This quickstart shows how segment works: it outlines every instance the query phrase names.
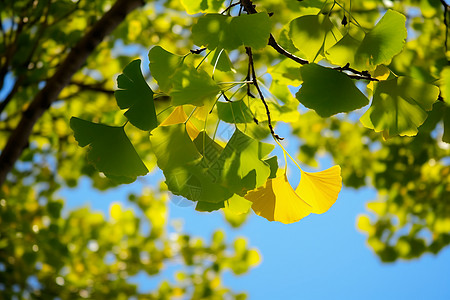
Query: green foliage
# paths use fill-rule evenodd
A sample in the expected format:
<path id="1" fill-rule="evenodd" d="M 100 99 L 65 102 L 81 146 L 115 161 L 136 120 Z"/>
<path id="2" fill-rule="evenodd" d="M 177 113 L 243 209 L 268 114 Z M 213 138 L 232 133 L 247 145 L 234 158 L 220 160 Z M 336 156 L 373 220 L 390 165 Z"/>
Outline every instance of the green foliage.
<path id="1" fill-rule="evenodd" d="M 302 86 L 296 95 L 297 99 L 308 108 L 314 109 L 321 117 L 327 117 L 342 112 L 349 112 L 367 105 L 369 101 L 359 89 L 354 84 L 350 78 L 338 71 L 326 68 L 316 64 L 310 64 L 301 68 L 301 74 L 303 81 Z"/>
<path id="2" fill-rule="evenodd" d="M 123 74 L 119 75 L 117 79 L 117 85 L 119 90 L 114 91 L 118 106 L 122 109 L 129 108 L 124 114 L 130 122 L 141 130 L 148 131 L 158 127 L 155 108 L 153 101 L 153 92 L 144 80 L 140 67 L 141 60 L 135 60 L 125 67 Z"/>
<path id="3" fill-rule="evenodd" d="M 419 126 L 424 122 L 428 115 L 427 111 L 431 111 L 433 103 L 437 100 L 438 96 L 439 90 L 436 86 L 405 77 L 400 77 L 380 82 L 375 91 L 372 104 L 368 111 L 360 118 L 363 125 L 376 131 L 383 131 L 383 135 L 386 137 L 398 135 L 405 135 L 412 136 L 417 134 Z"/>
<path id="4" fill-rule="evenodd" d="M 73 117 L 70 124 L 74 132 L 75 138 L 81 147 L 90 146 L 88 158 L 96 167 L 100 171 L 104 172 L 106 176 L 118 181 L 128 183 L 134 181 L 137 176 L 142 176 L 148 173 L 148 170 L 136 152 L 133 146 L 126 135 L 123 127 L 113 127 L 94 123 Z"/>
<path id="5" fill-rule="evenodd" d="M 449 71 L 443 8 L 437 1 L 392 1 L 393 8 L 387 11 L 385 1 L 339 1 L 255 1 L 256 14 L 237 5 L 225 11 L 228 1 L 167 0 L 148 4 L 128 17 L 106 41 L 100 44 L 60 93 L 57 104 L 48 109 L 33 129 L 30 142 L 0 193 L 0 243 L 1 281 L 5 283 L 5 296 L 72 299 L 86 296 L 101 299 L 140 297 L 154 299 L 188 298 L 203 299 L 245 297 L 222 286 L 221 275 L 226 269 L 241 274 L 257 264 L 259 256 L 240 239 L 232 246 L 226 243 L 222 231 L 215 232 L 210 245 L 177 230 L 175 242 L 168 238 L 166 200 L 147 191 L 129 198 L 138 208 L 136 212 L 114 204 L 108 218 L 84 208 L 63 214 L 63 201 L 54 195 L 62 187 L 75 187 L 82 176 L 87 177 L 94 188 L 103 190 L 115 187 L 117 182 L 130 182 L 158 166 L 164 173 L 166 185 L 171 192 L 197 202 L 196 209 L 202 211 L 222 210 L 229 223 L 236 227 L 243 223 L 253 202 L 241 196 L 269 182 L 276 181 L 279 161 L 276 157 L 267 158 L 272 147 L 260 142 L 271 134 L 269 124 L 277 130 L 276 121 L 290 123 L 293 134 L 285 139 L 299 138 L 298 161 L 317 167 L 321 154 L 328 152 L 341 167 L 343 183 L 348 187 L 372 186 L 377 189 L 378 197 L 368 205 L 368 215 L 358 218 L 358 228 L 367 235 L 369 245 L 383 261 L 417 258 L 424 253 L 437 253 L 449 244 L 449 146 L 450 140 Z M 0 36 L 0 87 L 6 87 L 6 74 L 14 84 L 1 99 L 0 143 L 2 150 L 10 133 L 16 128 L 24 111 L 74 46 L 111 5 L 111 1 L 20 1 L 0 1 L 2 28 Z M 142 271 L 151 276 L 157 274 L 166 263 L 180 257 L 184 266 L 178 275 L 176 283 L 163 282 L 149 295 L 141 295 L 128 278 Z M 121 53 L 120 44 L 137 45 L 149 50 L 150 69 L 141 68 L 133 46 Z M 178 106 L 189 115 L 177 123 L 161 126 L 173 107 Z M 367 98 L 373 103 L 358 123 L 360 112 L 356 110 L 368 104 Z M 36 277 L 41 287 L 30 291 L 27 281 Z M 273 40 L 292 55 L 284 56 L 279 48 L 272 50 Z M 150 233 L 137 230 L 142 223 L 149 223 Z M 297 110 L 298 103 L 291 90 L 308 109 Z M 253 74 L 246 47 L 252 48 Z M 287 181 L 281 181 L 286 190 L 276 192 L 282 194 L 290 187 Z M 217 123 L 227 122 L 225 133 Z M 185 11 L 191 14 L 208 13 L 187 18 Z M 113 78 L 119 74 L 117 92 Z M 259 92 L 263 95 L 269 111 L 269 116 Z M 193 45 L 208 47 L 201 52 Z M 191 265 L 201 271 L 192 272 Z"/>

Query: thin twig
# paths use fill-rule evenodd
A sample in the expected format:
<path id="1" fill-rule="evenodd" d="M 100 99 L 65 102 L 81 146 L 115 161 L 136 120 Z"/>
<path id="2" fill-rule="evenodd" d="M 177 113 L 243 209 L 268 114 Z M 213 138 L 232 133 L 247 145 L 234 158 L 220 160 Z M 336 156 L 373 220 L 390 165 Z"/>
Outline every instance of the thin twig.
<path id="1" fill-rule="evenodd" d="M 223 14 L 224 14 L 232 8 L 242 3 L 238 2 L 235 2 L 237 3 L 233 3 L 228 6 L 225 10 L 220 13 Z"/>
<path id="2" fill-rule="evenodd" d="M 258 84 L 255 70 L 254 66 L 253 57 L 252 51 L 250 47 L 245 47 L 246 51 L 247 54 L 249 58 L 249 62 L 251 69 L 253 84 L 256 88 L 258 92 L 259 96 L 265 107 L 268 120 L 268 125 L 271 133 L 274 138 L 278 140 L 282 140 L 285 139 L 281 137 L 276 134 L 275 134 L 271 121 L 270 111 L 268 106 L 265 100 L 262 92 Z"/>
<path id="3" fill-rule="evenodd" d="M 195 54 L 200 54 L 207 49 L 205 46 L 204 48 L 194 49 L 195 50 L 190 50 L 190 53 Z"/>

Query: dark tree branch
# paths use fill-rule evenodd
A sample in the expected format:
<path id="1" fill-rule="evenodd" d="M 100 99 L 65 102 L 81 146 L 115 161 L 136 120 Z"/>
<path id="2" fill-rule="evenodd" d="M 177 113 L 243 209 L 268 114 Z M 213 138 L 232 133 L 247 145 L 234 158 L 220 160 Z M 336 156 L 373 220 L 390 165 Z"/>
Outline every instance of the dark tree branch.
<path id="1" fill-rule="evenodd" d="M 444 9 L 443 16 L 443 20 L 446 28 L 445 35 L 445 46 L 446 52 L 448 49 L 448 36 L 449 26 L 447 16 L 447 14 L 449 10 L 449 5 L 444 1 L 446 0 L 440 0 L 441 4 L 442 4 Z"/>
<path id="2" fill-rule="evenodd" d="M 275 134 L 271 121 L 270 111 L 268 106 L 264 98 L 264 96 L 258 84 L 255 70 L 253 60 L 253 56 L 252 51 L 250 47 L 245 47 L 246 51 L 247 54 L 249 58 L 249 62 L 251 69 L 253 85 L 255 86 L 258 92 L 259 96 L 265 107 L 268 120 L 268 125 L 271 133 L 274 138 L 278 140 L 282 140 L 285 138 L 280 137 L 276 134 Z"/>
<path id="3" fill-rule="evenodd" d="M 70 84 L 73 85 L 74 85 L 80 88 L 80 91 L 91 91 L 100 92 L 109 95 L 114 95 L 114 90 L 110 90 L 103 87 L 103 84 L 86 84 L 81 82 L 77 82 L 71 81 Z"/>
<path id="4" fill-rule="evenodd" d="M 57 100 L 59 95 L 63 88 L 69 84 L 72 77 L 85 63 L 88 57 L 106 36 L 110 34 L 125 18 L 131 11 L 144 4 L 143 0 L 117 0 L 111 9 L 103 15 L 72 49 L 61 65 L 58 68 L 55 73 L 47 82 L 44 88 L 39 91 L 27 109 L 23 112 L 22 117 L 19 123 L 8 139 L 7 143 L 0 156 L 0 187 L 4 184 L 8 173 L 9 173 L 27 145 L 29 137 L 35 124 L 43 114 L 50 108 L 51 104 Z"/>

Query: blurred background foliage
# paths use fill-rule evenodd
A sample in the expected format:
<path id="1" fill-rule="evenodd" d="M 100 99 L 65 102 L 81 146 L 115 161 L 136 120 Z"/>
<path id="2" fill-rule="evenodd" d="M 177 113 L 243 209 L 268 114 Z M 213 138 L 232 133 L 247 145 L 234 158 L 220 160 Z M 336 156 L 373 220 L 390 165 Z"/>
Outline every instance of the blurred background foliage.
<path id="1" fill-rule="evenodd" d="M 116 185 L 97 172 L 85 159 L 85 151 L 78 146 L 69 127 L 69 118 L 74 115 L 95 122 L 122 125 L 123 117 L 114 99 L 115 78 L 134 57 L 144 57 L 151 47 L 157 44 L 174 53 L 183 55 L 196 48 L 188 37 L 196 19 L 187 15 L 180 0 L 147 1 L 143 7 L 131 13 L 110 36 L 97 47 L 83 67 L 61 93 L 58 100 L 44 115 L 34 127 L 30 142 L 1 190 L 0 209 L 0 292 L 7 298 L 17 295 L 27 298 L 61 298 L 127 299 L 132 296 L 142 299 L 171 299 L 176 296 L 200 299 L 245 298 L 244 294 L 235 293 L 221 284 L 221 275 L 226 269 L 240 275 L 258 264 L 260 255 L 241 238 L 227 244 L 223 231 L 216 231 L 209 243 L 183 233 L 182 228 L 168 229 L 166 192 L 158 183 L 142 179 L 151 189 L 129 197 L 134 209 L 129 211 L 117 204 L 111 205 L 109 217 L 83 208 L 63 214 L 64 200 L 57 196 L 61 188 L 76 188 L 81 177 L 89 177 L 93 187 L 102 191 Z M 367 204 L 368 212 L 357 220 L 357 227 L 367 235 L 368 244 L 383 261 L 417 258 L 426 252 L 436 253 L 450 243 L 450 146 L 443 142 L 443 104 L 437 103 L 415 137 L 396 137 L 385 141 L 380 134 L 364 128 L 358 121 L 360 111 L 325 119 L 301 107 L 294 116 L 288 109 L 289 119 L 281 111 L 276 120 L 290 121 L 293 137 L 301 141 L 297 159 L 305 165 L 316 166 L 325 154 L 342 166 L 344 185 L 353 188 L 372 186 L 378 191 L 378 198 Z M 70 49 L 115 2 L 107 0 L 2 0 L 0 6 L 0 146 L 3 148 L 10 133 L 18 123 L 22 112 L 61 63 Z M 403 75 L 439 85 L 442 71 L 449 68 L 445 42 L 448 31 L 444 23 L 444 1 L 430 0 L 382 1 L 338 0 L 352 15 L 364 28 L 371 28 L 388 7 L 407 15 L 408 38 L 404 51 L 393 59 L 389 67 L 396 75 Z M 281 57 L 271 48 L 255 52 L 255 64 L 260 73 L 268 72 L 262 78 L 272 94 L 290 108 L 299 105 L 290 92 L 301 84 L 297 66 Z M 288 51 L 291 45 L 284 43 L 285 25 L 298 16 L 317 13 L 331 8 L 333 1 L 313 0 L 262 0 L 254 2 L 260 11 L 272 12 L 273 34 Z M 141 272 L 154 276 L 171 260 L 181 264 L 176 283 L 164 282 L 150 295 L 141 295 L 136 286 L 126 279 Z M 148 136 L 127 126 L 127 133 L 149 170 L 155 169 L 155 160 L 149 148 Z M 230 55 L 235 70 L 246 70 L 247 62 L 244 52 L 233 51 Z M 330 16 L 336 24 L 342 24 L 346 12 L 334 6 Z M 238 226 L 245 221 L 245 217 L 225 213 L 230 224 Z M 264 138 L 269 132 L 253 124 L 248 124 L 253 135 Z M 157 109 L 167 107 L 168 98 L 161 94 L 156 96 Z M 143 70 L 151 86 L 149 70 L 144 65 Z M 222 8 L 226 8 L 230 1 L 224 1 Z"/>

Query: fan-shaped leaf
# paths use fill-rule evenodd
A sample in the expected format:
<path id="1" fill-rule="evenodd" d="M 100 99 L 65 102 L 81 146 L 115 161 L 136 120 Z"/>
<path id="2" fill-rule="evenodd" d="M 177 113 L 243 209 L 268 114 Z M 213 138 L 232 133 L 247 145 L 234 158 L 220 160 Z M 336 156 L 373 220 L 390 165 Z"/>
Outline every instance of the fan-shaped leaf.
<path id="1" fill-rule="evenodd" d="M 193 140 L 198 136 L 199 132 L 199 131 L 192 122 L 188 121 L 186 122 L 187 119 L 188 117 L 185 112 L 183 108 L 183 106 L 177 106 L 173 111 L 160 125 L 161 126 L 168 126 L 177 124 L 186 123 L 186 129 L 188 134 L 191 139 L 192 140 Z"/>
<path id="2" fill-rule="evenodd" d="M 364 126 L 373 129 L 378 132 L 383 130 L 383 135 L 387 138 L 395 135 L 410 136 L 417 134 L 419 126 L 424 122 L 428 115 L 426 111 L 431 110 L 433 104 L 436 100 L 440 91 L 436 86 L 405 77 L 400 77 L 390 80 L 379 82 L 375 91 L 372 104 L 368 111 L 362 116 L 360 120 Z"/>
<path id="3" fill-rule="evenodd" d="M 244 134 L 240 130 L 236 129 L 233 135 L 217 160 L 212 165 L 208 172 L 215 178 L 215 182 L 220 182 L 225 186 L 238 195 L 243 195 L 248 191 L 264 184 L 271 172 L 268 164 L 260 160 L 273 150 L 274 146 L 269 144 L 262 143 Z"/>
<path id="4" fill-rule="evenodd" d="M 355 59 L 356 67 L 360 69 L 369 70 L 374 69 L 377 65 L 389 63 L 394 56 L 401 52 L 404 46 L 407 35 L 407 31 L 405 25 L 406 17 L 400 13 L 389 9 L 372 30 L 367 33 L 361 43 L 356 53 Z"/>
<path id="5" fill-rule="evenodd" d="M 282 223 L 287 224 L 296 222 L 310 214 L 312 209 L 311 206 L 301 199 L 293 189 L 289 183 L 285 174 L 272 179 L 268 179 L 264 185 L 246 194 L 245 198 L 253 203 L 252 208 L 256 214 L 261 216 L 270 221 L 278 221 Z"/>
<path id="6" fill-rule="evenodd" d="M 124 114 L 130 122 L 132 124 L 141 130 L 148 131 L 157 127 L 157 123 L 156 112 L 153 99 L 153 92 L 146 82 L 142 74 L 140 66 L 142 60 L 138 59 L 128 64 L 123 71 L 123 74 L 118 76 L 117 81 L 119 90 L 114 92 L 118 106 L 122 109 L 129 108 Z"/>
<path id="7" fill-rule="evenodd" d="M 301 51 L 305 55 L 308 60 L 313 61 L 320 55 L 321 55 L 343 37 L 342 35 L 333 24 L 327 16 L 321 15 L 305 15 L 291 21 L 289 35 L 295 47 Z"/>
<path id="8" fill-rule="evenodd" d="M 356 87 L 351 79 L 341 72 L 320 66 L 316 64 L 309 64 L 302 67 L 300 70 L 304 81 L 301 88 L 296 95 L 297 99 L 308 108 L 314 109 L 321 117 L 328 117 L 337 113 L 344 112 L 348 112 L 362 107 L 368 104 L 369 101 L 360 90 Z"/>
<path id="9" fill-rule="evenodd" d="M 202 156 L 198 151 L 195 145 L 191 140 L 186 130 L 185 124 L 179 124 L 168 126 L 161 126 L 154 130 L 150 138 L 153 150 L 157 158 L 157 164 L 163 171 L 166 181 L 169 190 L 176 195 L 180 195 L 193 201 L 202 201 L 214 203 L 219 203 L 231 197 L 233 193 L 226 188 L 213 181 L 215 178 L 210 175 L 207 171 L 208 166 Z M 204 204 L 200 204 L 199 209 L 204 210 L 212 209 L 211 206 L 201 206 Z"/>
<path id="10" fill-rule="evenodd" d="M 151 74 L 155 79 L 158 83 L 160 89 L 165 92 L 168 92 L 172 86 L 171 77 L 180 66 L 181 68 L 181 63 L 182 57 L 171 53 L 159 46 L 154 46 L 149 52 L 149 59 L 150 63 L 149 65 Z"/>
<path id="11" fill-rule="evenodd" d="M 222 5 L 224 1 L 222 0 L 181 0 L 181 3 L 185 9 L 188 14 L 196 14 L 202 12 L 217 12 L 220 8 Z"/>
<path id="12" fill-rule="evenodd" d="M 184 66 L 176 71 L 172 78 L 173 83 L 173 87 L 170 93 L 172 97 L 172 103 L 177 106 L 179 105 L 190 104 L 197 106 L 202 106 L 207 103 L 212 101 L 220 90 L 219 86 L 211 78 L 204 70 L 198 70 L 191 66 Z"/>
<path id="13" fill-rule="evenodd" d="M 75 117 L 71 117 L 70 124 L 76 139 L 81 147 L 90 146 L 88 154 L 88 160 L 95 165 L 96 168 L 107 176 L 117 181 L 125 183 L 129 183 L 135 180 L 137 176 L 142 176 L 148 173 L 148 170 L 138 155 L 125 133 L 123 127 L 114 127 L 90 122 Z"/>
<path id="14" fill-rule="evenodd" d="M 231 23 L 231 31 L 235 33 L 242 45 L 254 48 L 255 49 L 260 49 L 266 46 L 268 43 L 269 38 L 271 29 L 271 25 L 269 15 L 266 13 L 261 12 L 261 13 L 243 15 L 236 17 L 232 18 Z"/>
<path id="15" fill-rule="evenodd" d="M 251 112 L 244 102 L 245 101 L 239 100 L 240 101 L 228 102 L 224 103 L 219 101 L 217 104 L 217 110 L 219 118 L 224 121 L 230 123 L 246 123 L 253 122 L 253 116 Z"/>
<path id="16" fill-rule="evenodd" d="M 337 199 L 342 186 L 341 167 L 336 165 L 326 170 L 312 173 L 303 171 L 301 171 L 301 179 L 299 184 L 295 191 L 300 197 L 302 199 L 312 207 L 311 213 L 321 214 L 329 210 L 330 207 L 334 204 Z"/>

